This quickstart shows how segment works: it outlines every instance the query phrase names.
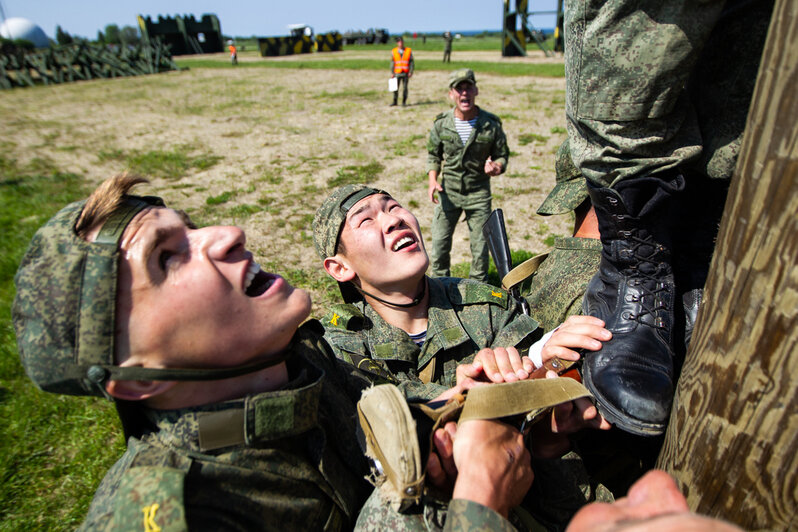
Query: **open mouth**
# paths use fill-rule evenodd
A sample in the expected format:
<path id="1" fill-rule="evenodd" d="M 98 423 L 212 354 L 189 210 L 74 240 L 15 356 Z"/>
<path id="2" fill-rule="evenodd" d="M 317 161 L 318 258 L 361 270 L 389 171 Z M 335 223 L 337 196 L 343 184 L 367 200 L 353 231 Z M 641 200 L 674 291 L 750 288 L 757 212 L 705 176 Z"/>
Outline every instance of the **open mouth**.
<path id="1" fill-rule="evenodd" d="M 399 239 L 394 243 L 392 247 L 392 251 L 399 251 L 415 244 L 416 242 L 415 238 L 410 236 L 406 236 Z"/>
<path id="2" fill-rule="evenodd" d="M 245 280 L 245 294 L 249 297 L 256 297 L 261 295 L 267 291 L 269 287 L 273 284 L 277 277 L 276 276 L 262 271 L 259 265 L 254 261 L 250 263 Z"/>

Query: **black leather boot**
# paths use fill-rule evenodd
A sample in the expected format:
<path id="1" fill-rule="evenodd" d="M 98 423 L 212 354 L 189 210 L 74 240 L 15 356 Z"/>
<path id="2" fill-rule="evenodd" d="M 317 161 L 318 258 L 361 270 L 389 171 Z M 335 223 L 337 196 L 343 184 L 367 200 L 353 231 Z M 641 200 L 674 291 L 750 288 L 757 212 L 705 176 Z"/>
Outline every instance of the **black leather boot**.
<path id="1" fill-rule="evenodd" d="M 598 188 L 588 183 L 588 190 L 598 218 L 603 250 L 599 270 L 590 282 L 583 300 L 583 313 L 603 319 L 614 337 L 598 351 L 585 353 L 582 367 L 584 384 L 596 397 L 599 410 L 607 420 L 625 431 L 639 435 L 653 436 L 663 433 L 667 424 L 674 391 L 674 341 L 673 328 L 676 297 L 670 247 L 670 227 L 672 219 L 673 196 L 684 188 L 684 178 L 678 175 L 668 180 L 646 177 L 622 182 L 616 189 Z"/>

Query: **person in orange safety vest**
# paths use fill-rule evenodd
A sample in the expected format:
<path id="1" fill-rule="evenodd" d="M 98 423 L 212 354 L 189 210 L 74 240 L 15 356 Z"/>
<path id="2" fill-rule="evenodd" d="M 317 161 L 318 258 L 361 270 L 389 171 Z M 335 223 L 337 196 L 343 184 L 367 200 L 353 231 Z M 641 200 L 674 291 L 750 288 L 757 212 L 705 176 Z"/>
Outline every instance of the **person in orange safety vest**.
<path id="1" fill-rule="evenodd" d="M 414 63 L 411 48 L 404 46 L 403 39 L 400 35 L 396 40 L 396 47 L 392 49 L 391 78 L 397 78 L 397 90 L 393 92 L 393 102 L 390 106 L 396 106 L 399 92 L 399 86 L 403 86 L 402 105 L 406 107 L 408 94 L 408 82 L 414 71 Z"/>
<path id="2" fill-rule="evenodd" d="M 231 61 L 232 65 L 237 65 L 237 49 L 233 41 L 228 41 L 228 46 L 231 56 Z"/>

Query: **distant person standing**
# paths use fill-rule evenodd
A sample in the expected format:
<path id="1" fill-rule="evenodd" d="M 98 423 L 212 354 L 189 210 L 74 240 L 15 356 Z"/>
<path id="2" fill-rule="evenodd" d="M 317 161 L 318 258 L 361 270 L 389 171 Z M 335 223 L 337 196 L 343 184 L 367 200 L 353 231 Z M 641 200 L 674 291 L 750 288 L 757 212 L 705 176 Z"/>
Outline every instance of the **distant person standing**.
<path id="1" fill-rule="evenodd" d="M 448 31 L 443 34 L 444 43 L 444 47 L 443 62 L 446 63 L 451 62 L 451 58 L 452 42 L 453 38 L 451 33 L 452 32 Z"/>
<path id="2" fill-rule="evenodd" d="M 391 68 L 393 77 L 397 78 L 397 89 L 393 94 L 393 102 L 390 106 L 396 106 L 399 92 L 399 86 L 403 86 L 402 106 L 406 106 L 408 94 L 408 82 L 414 71 L 414 62 L 411 49 L 410 47 L 404 47 L 403 39 L 400 35 L 396 40 L 396 47 L 392 49 L 392 63 Z"/>
<path id="3" fill-rule="evenodd" d="M 433 277 L 446 277 L 450 275 L 450 255 L 454 230 L 461 213 L 465 212 L 466 221 L 469 228 L 472 257 L 470 278 L 486 282 L 489 261 L 488 246 L 481 229 L 491 213 L 491 177 L 497 176 L 506 170 L 509 151 L 501 121 L 497 116 L 476 106 L 475 99 L 478 93 L 474 72 L 468 68 L 451 72 L 449 79 L 449 97 L 454 104 L 454 108 L 438 115 L 430 132 L 427 148 L 428 154 L 429 200 L 436 204 L 432 224 L 431 268 Z M 437 191 L 440 201 L 434 196 Z"/>
<path id="4" fill-rule="evenodd" d="M 229 46 L 228 46 L 231 56 L 231 63 L 233 66 L 237 65 L 237 49 L 234 42 L 232 40 L 228 41 Z"/>

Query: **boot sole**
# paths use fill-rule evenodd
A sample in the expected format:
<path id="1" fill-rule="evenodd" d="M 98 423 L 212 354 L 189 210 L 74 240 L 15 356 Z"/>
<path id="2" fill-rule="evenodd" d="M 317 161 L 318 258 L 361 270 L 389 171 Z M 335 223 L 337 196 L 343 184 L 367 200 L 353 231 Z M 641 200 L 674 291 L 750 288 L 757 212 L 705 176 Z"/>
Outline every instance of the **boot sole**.
<path id="1" fill-rule="evenodd" d="M 651 437 L 663 434 L 667 425 L 663 423 L 651 423 L 638 420 L 624 414 L 610 404 L 605 399 L 592 384 L 592 379 L 588 365 L 583 365 L 582 368 L 583 373 L 582 378 L 584 386 L 591 392 L 596 399 L 596 405 L 600 413 L 608 422 L 629 433 L 641 436 Z"/>

